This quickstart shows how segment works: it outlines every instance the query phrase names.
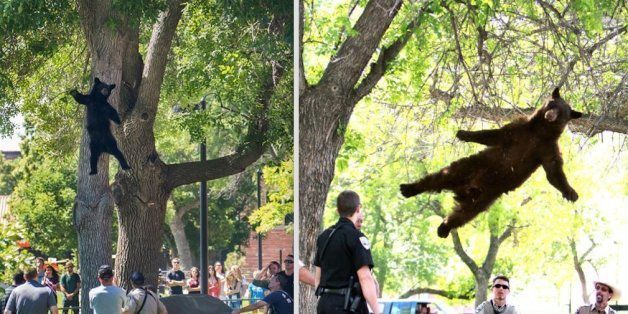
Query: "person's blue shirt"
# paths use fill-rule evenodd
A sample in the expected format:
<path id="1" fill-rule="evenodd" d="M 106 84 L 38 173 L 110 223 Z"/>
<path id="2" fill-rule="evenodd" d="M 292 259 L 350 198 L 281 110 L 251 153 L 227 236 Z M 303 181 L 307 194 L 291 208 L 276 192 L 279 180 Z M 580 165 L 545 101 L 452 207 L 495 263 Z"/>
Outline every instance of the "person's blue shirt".
<path id="1" fill-rule="evenodd" d="M 266 302 L 269 306 L 270 312 L 272 314 L 293 314 L 294 312 L 293 300 L 290 298 L 289 294 L 283 291 L 279 290 L 280 291 L 275 291 L 264 297 L 262 301 Z"/>
<path id="2" fill-rule="evenodd" d="M 264 292 L 268 290 L 268 289 L 254 285 L 253 283 L 252 283 L 248 285 L 249 296 L 252 300 L 252 302 L 256 302 L 262 300 L 264 297 Z"/>

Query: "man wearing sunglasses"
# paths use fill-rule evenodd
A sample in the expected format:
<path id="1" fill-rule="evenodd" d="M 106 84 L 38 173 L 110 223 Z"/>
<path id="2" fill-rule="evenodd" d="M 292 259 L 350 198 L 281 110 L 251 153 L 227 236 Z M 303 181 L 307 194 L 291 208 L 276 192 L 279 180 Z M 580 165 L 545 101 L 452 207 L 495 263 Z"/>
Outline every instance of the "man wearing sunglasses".
<path id="1" fill-rule="evenodd" d="M 181 271 L 180 266 L 180 258 L 173 258 L 171 262 L 173 268 L 168 272 L 166 276 L 167 280 L 167 283 L 170 288 L 170 295 L 183 294 L 183 286 L 185 286 L 185 274 Z"/>
<path id="2" fill-rule="evenodd" d="M 287 283 L 283 289 L 289 294 L 291 298 L 294 298 L 294 258 L 292 254 L 288 254 L 284 261 L 283 260 L 285 270 L 277 273 L 278 276 L 282 276 L 286 278 Z"/>
<path id="3" fill-rule="evenodd" d="M 596 302 L 593 304 L 586 305 L 579 308 L 576 312 L 576 314 L 614 314 L 617 312 L 611 308 L 607 303 L 611 300 L 616 300 L 620 298 L 621 293 L 619 289 L 615 286 L 606 281 L 594 281 L 595 290 Z"/>
<path id="4" fill-rule="evenodd" d="M 517 312 L 514 306 L 506 303 L 506 299 L 510 291 L 510 287 L 509 280 L 506 276 L 499 275 L 493 279 L 492 290 L 492 299 L 486 301 L 480 304 L 476 309 L 475 314 L 516 314 Z"/>

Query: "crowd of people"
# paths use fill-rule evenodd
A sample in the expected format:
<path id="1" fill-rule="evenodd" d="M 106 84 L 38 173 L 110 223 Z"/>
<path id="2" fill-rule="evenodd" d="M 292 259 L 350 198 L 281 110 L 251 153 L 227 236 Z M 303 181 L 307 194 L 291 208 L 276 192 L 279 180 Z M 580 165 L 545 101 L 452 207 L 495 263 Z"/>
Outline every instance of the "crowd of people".
<path id="1" fill-rule="evenodd" d="M 280 314 L 293 314 L 294 273 L 294 260 L 291 254 L 284 259 L 285 270 L 275 260 L 261 270 L 255 272 L 250 284 L 238 265 L 232 265 L 225 274 L 222 263 L 217 262 L 208 267 L 208 294 L 223 301 L 236 313 L 269 308 L 269 313 Z M 79 293 L 81 285 L 81 277 L 74 270 L 74 264 L 70 261 L 64 264 L 65 273 L 60 277 L 57 265 L 46 264 L 43 258 L 36 258 L 36 265 L 14 274 L 12 285 L 6 289 L 0 313 L 10 314 L 15 313 L 60 313 L 58 295 L 62 296 L 63 313 L 79 313 Z M 161 300 L 157 290 L 145 284 L 145 276 L 140 272 L 133 272 L 129 279 L 131 288 L 128 292 L 114 284 L 114 270 L 108 265 L 102 265 L 98 270 L 98 281 L 100 285 L 89 291 L 89 306 L 95 314 L 102 313 L 168 313 Z M 191 267 L 187 273 L 182 270 L 178 257 L 171 260 L 172 267 L 163 278 L 170 295 L 186 294 L 201 294 L 200 270 L 196 267 Z M 249 304 L 242 308 L 243 301 Z"/>
<path id="2" fill-rule="evenodd" d="M 276 313 L 293 313 L 285 311 L 288 303 L 292 309 L 294 290 L 294 258 L 290 253 L 283 261 L 286 269 L 282 270 L 279 262 L 273 261 L 260 270 L 254 272 L 250 283 L 238 265 L 232 265 L 227 272 L 224 271 L 222 263 L 218 261 L 208 267 L 208 294 L 224 301 L 230 308 L 240 311 L 252 311 L 264 307 L 270 307 Z M 188 294 L 200 294 L 200 270 L 196 267 L 190 268 L 188 277 L 181 267 L 181 260 L 175 257 L 171 262 L 172 267 L 166 274 L 164 280 L 170 295 L 179 295 L 187 291 Z M 243 301 L 250 304 L 243 308 Z"/>
<path id="3" fill-rule="evenodd" d="M 74 264 L 70 261 L 64 264 L 66 273 L 60 276 L 55 266 L 51 264 L 46 264 L 43 258 L 39 257 L 35 259 L 36 265 L 28 268 L 24 271 L 20 271 L 14 274 L 12 280 L 12 285 L 6 289 L 4 300 L 2 300 L 2 313 L 14 313 L 18 312 L 33 313 L 47 313 L 49 310 L 54 313 L 58 311 L 57 307 L 58 301 L 58 293 L 62 294 L 64 313 L 69 313 L 69 309 L 77 309 L 72 312 L 78 314 L 78 309 L 79 301 L 77 296 L 80 290 L 81 284 L 80 276 L 74 272 Z"/>

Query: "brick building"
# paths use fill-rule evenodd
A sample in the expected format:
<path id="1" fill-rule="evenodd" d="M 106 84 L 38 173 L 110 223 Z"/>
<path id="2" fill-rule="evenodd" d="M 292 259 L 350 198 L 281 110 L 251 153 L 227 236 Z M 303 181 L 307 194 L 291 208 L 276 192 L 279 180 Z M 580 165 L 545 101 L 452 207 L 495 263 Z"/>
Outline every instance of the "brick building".
<path id="1" fill-rule="evenodd" d="M 276 261 L 283 265 L 282 260 L 289 254 L 293 254 L 293 232 L 287 232 L 286 226 L 280 226 L 266 233 L 262 239 L 262 267 L 266 266 L 272 261 Z M 245 263 L 242 269 L 244 275 L 248 278 L 253 278 L 253 272 L 258 269 L 258 240 L 257 233 L 251 231 L 248 241 L 248 246 L 244 248 L 245 258 Z"/>

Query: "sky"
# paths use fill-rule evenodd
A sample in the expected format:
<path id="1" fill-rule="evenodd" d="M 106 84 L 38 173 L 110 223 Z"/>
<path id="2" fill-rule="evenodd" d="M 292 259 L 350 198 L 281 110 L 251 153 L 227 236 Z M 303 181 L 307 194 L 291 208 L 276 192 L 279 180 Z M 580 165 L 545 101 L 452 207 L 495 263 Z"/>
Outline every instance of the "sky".
<path id="1" fill-rule="evenodd" d="M 0 138 L 0 151 L 18 151 L 19 149 L 19 144 L 20 140 L 19 137 L 15 136 L 11 138 Z"/>
<path id="2" fill-rule="evenodd" d="M 22 124 L 24 119 L 20 116 L 13 118 L 10 120 L 17 125 L 16 132 L 10 137 L 0 137 L 0 151 L 19 151 L 19 144 L 21 140 L 19 136 L 23 134 Z"/>

